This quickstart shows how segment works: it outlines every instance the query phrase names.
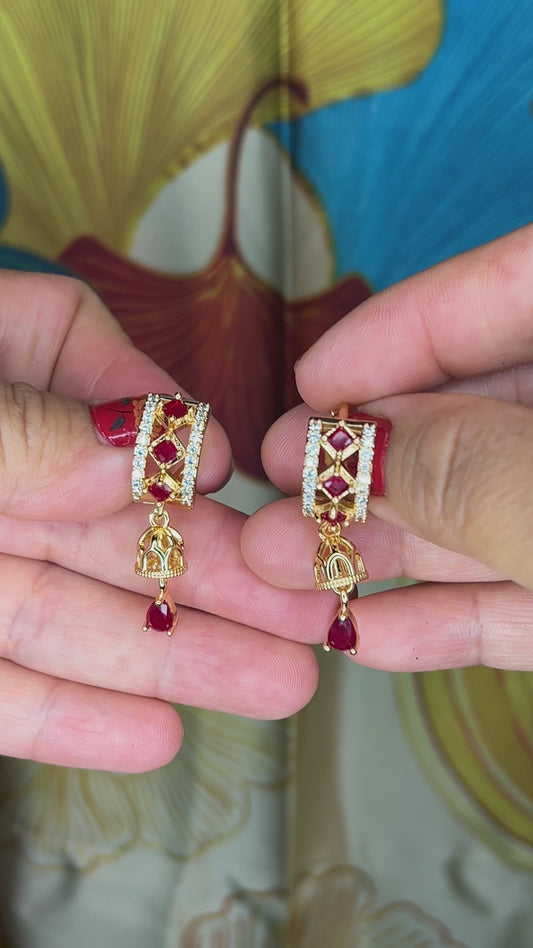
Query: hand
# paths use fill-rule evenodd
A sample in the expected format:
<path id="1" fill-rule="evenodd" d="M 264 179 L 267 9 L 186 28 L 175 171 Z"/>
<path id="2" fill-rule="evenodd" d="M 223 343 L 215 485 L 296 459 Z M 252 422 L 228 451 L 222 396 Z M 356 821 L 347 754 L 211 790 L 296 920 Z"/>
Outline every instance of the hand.
<path id="1" fill-rule="evenodd" d="M 127 395 L 176 391 L 176 383 L 133 347 L 95 295 L 74 279 L 0 272 L 0 753 L 58 764 L 137 772 L 161 766 L 176 754 L 181 738 L 181 724 L 169 700 L 266 719 L 290 714 L 308 700 L 316 686 L 316 662 L 309 648 L 257 630 L 276 632 L 290 597 L 283 591 L 277 596 L 244 565 L 239 544 L 243 515 L 199 496 L 193 511 L 172 517 L 185 536 L 188 572 L 169 584 L 175 599 L 182 603 L 178 628 L 173 638 L 141 630 L 154 584 L 134 575 L 137 538 L 147 526 L 147 506 L 130 504 L 132 449 L 107 446 L 97 436 L 86 404 Z M 207 428 L 198 477 L 199 491 L 213 491 L 227 479 L 231 463 L 229 444 L 220 426 L 212 419 Z M 302 595 L 297 610 L 304 617 L 312 612 L 312 596 Z"/>
<path id="2" fill-rule="evenodd" d="M 263 456 L 266 473 L 283 492 L 298 494 L 308 414 L 323 414 L 345 401 L 392 420 L 393 430 L 387 457 L 387 497 L 371 499 L 369 520 L 345 531 L 363 555 L 371 580 L 386 580 L 405 575 L 425 582 L 365 597 L 354 608 L 361 636 L 357 660 L 373 667 L 404 671 L 453 667 L 481 663 L 499 668 L 533 669 L 533 523 L 533 228 L 529 227 L 449 261 L 369 299 L 329 331 L 302 358 L 296 368 L 297 387 L 309 407 L 300 406 L 279 420 L 265 437 Z M 268 505 L 252 517 L 243 531 L 242 546 L 246 561 L 265 580 L 287 589 L 313 588 L 312 558 L 317 544 L 316 525 L 302 518 L 298 497 Z M 320 613 L 320 624 L 309 630 L 309 641 L 320 641 L 328 627 Z M 281 551 L 272 539 L 282 531 L 286 541 Z M 332 613 L 334 598 L 321 592 Z"/>

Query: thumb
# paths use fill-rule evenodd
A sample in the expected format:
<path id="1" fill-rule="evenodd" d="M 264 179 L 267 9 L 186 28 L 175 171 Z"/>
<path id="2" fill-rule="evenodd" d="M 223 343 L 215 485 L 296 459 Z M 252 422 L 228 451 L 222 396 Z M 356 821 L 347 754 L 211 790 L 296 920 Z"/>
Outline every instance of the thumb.
<path id="1" fill-rule="evenodd" d="M 109 406 L 98 406 L 92 409 L 84 402 L 41 391 L 26 383 L 17 382 L 13 384 L 0 383 L 0 514 L 22 519 L 53 520 L 100 517 L 125 506 L 131 498 L 131 477 L 132 451 L 119 449 L 116 445 L 134 444 L 145 396 L 117 400 Z M 205 473 L 198 481 L 202 491 L 215 489 L 214 476 L 218 477 L 221 468 L 215 457 L 224 447 L 221 429 L 207 425 L 202 461 Z M 125 427 L 121 438 L 112 437 L 101 422 L 108 409 L 122 404 Z M 115 410 L 113 417 L 118 420 L 121 414 Z"/>
<path id="2" fill-rule="evenodd" d="M 528 588 L 533 588 L 533 505 L 531 495 L 531 472 L 533 468 L 533 411 L 527 408 L 472 395 L 446 394 L 398 395 L 373 402 L 364 409 L 391 419 L 393 426 L 387 457 L 387 498 L 370 501 L 373 512 L 441 546 L 472 557 Z"/>

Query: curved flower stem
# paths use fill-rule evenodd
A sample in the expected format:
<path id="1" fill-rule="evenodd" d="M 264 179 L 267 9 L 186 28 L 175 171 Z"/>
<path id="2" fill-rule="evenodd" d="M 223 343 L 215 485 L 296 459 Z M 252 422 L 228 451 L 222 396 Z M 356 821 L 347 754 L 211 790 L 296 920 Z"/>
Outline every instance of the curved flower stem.
<path id="1" fill-rule="evenodd" d="M 221 244 L 221 253 L 236 253 L 235 224 L 237 177 L 242 149 L 242 143 L 252 115 L 260 101 L 275 88 L 286 89 L 301 105 L 306 105 L 308 101 L 306 86 L 301 82 L 287 78 L 277 77 L 264 84 L 256 93 L 246 107 L 240 119 L 230 147 L 226 176 L 226 206 L 225 219 Z"/>

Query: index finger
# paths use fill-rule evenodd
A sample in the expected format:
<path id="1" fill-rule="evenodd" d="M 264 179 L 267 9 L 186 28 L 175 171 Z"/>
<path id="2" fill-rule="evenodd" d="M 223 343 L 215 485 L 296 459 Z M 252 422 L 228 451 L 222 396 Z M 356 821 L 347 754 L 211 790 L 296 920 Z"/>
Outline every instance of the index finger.
<path id="1" fill-rule="evenodd" d="M 428 389 L 454 378 L 462 378 L 525 363 L 533 359 L 533 226 L 529 225 L 493 242 L 449 260 L 402 282 L 368 299 L 326 333 L 299 361 L 296 368 L 296 380 L 302 399 L 315 410 L 326 411 L 346 401 L 356 405 L 387 395 Z"/>
<path id="2" fill-rule="evenodd" d="M 122 453 L 98 442 L 88 418 L 87 404 L 74 403 L 71 397 L 93 403 L 151 392 L 175 392 L 177 384 L 146 355 L 137 350 L 98 297 L 82 282 L 69 277 L 0 270 L 0 343 L 1 471 L 4 490 L 0 503 L 5 513 L 40 519 L 73 519 L 83 510 L 85 516 L 96 516 L 121 507 L 130 496 L 131 452 Z M 217 490 L 226 479 L 231 465 L 231 451 L 225 432 L 213 418 L 206 429 L 198 482 L 199 491 Z M 191 397 L 179 386 L 183 398 Z"/>

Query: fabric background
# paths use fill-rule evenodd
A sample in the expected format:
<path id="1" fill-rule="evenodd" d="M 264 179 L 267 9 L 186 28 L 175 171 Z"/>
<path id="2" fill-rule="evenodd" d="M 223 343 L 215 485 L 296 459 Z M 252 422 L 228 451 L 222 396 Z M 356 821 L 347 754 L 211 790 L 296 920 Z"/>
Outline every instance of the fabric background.
<path id="1" fill-rule="evenodd" d="M 209 401 L 232 439 L 238 470 L 221 499 L 249 512 L 274 495 L 260 468 L 259 443 L 269 423 L 296 400 L 291 367 L 297 355 L 334 321 L 374 291 L 531 220 L 533 201 L 533 11 L 529 0 L 207 0 L 83 0 L 2 0 L 0 18 L 0 267 L 74 273 L 95 287 L 131 336 L 196 396 Z M 532 677 L 483 669 L 395 676 L 359 668 L 335 655 L 321 659 L 321 686 L 311 705 L 292 720 L 265 724 L 182 708 L 187 740 L 176 760 L 156 773 L 128 777 L 3 760 L 0 769 L 1 944 L 6 948 L 88 946 L 216 948 L 349 948 L 531 948 L 533 840 Z"/>

